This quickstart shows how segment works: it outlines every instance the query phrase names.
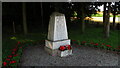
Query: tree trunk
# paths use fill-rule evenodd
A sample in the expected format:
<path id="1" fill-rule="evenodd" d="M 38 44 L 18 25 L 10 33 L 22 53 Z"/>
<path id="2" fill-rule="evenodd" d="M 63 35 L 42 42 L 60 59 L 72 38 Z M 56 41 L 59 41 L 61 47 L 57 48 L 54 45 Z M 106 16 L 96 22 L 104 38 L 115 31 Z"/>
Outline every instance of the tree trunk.
<path id="1" fill-rule="evenodd" d="M 83 13 L 83 16 L 81 18 L 81 23 L 82 27 L 81 25 L 82 29 L 82 33 L 86 32 L 85 31 L 85 27 L 84 16 L 83 18 L 84 14 Z"/>
<path id="2" fill-rule="evenodd" d="M 115 20 L 116 16 L 114 11 L 113 16 L 113 30 L 115 30 L 116 24 L 115 25 Z"/>
<path id="3" fill-rule="evenodd" d="M 108 3 L 108 11 L 106 16 L 105 29 L 105 38 L 109 38 L 110 26 L 110 20 L 109 22 L 110 14 L 110 3 Z"/>
<path id="4" fill-rule="evenodd" d="M 43 17 L 43 5 L 41 1 L 41 17 L 42 21 L 41 19 L 42 24 L 41 25 L 42 29 L 44 29 Z"/>
<path id="5" fill-rule="evenodd" d="M 14 20 L 13 22 L 13 29 L 14 35 L 16 33 L 15 26 Z"/>
<path id="6" fill-rule="evenodd" d="M 84 19 L 85 15 L 84 17 L 85 13 L 84 15 L 84 8 L 82 4 L 81 10 L 82 8 L 81 14 L 82 12 L 81 17 L 81 23 L 82 27 L 81 25 L 82 29 L 82 33 L 86 32 L 85 31 L 85 24 Z"/>
<path id="7" fill-rule="evenodd" d="M 109 38 L 110 25 L 109 21 L 109 17 L 105 19 L 108 19 L 106 20 L 105 29 L 105 38 Z"/>
<path id="8" fill-rule="evenodd" d="M 24 34 L 25 34 L 29 33 L 27 32 L 27 28 L 26 15 L 26 4 L 24 3 L 22 3 L 23 13 L 23 24 Z"/>
<path id="9" fill-rule="evenodd" d="M 105 32 L 105 28 L 106 18 L 106 4 L 108 3 L 104 3 L 104 7 L 103 18 L 103 34 Z"/>
<path id="10" fill-rule="evenodd" d="M 113 14 L 113 30 L 115 30 L 116 24 L 115 24 L 116 12 L 116 7 L 115 9 L 116 4 L 115 2 L 114 8 L 112 9 L 114 9 Z"/>

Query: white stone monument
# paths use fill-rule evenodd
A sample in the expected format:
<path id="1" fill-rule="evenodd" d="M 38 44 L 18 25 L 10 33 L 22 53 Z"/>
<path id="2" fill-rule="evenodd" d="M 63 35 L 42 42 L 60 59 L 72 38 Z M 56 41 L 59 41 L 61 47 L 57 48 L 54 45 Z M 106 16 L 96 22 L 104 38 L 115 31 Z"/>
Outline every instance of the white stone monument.
<path id="1" fill-rule="evenodd" d="M 49 25 L 48 32 L 48 38 L 49 39 L 45 40 L 45 49 L 49 54 L 54 55 L 58 55 L 62 57 L 69 56 L 67 55 L 72 55 L 72 50 L 70 50 L 60 51 L 59 48 L 60 46 L 69 45 L 70 45 L 70 39 L 68 39 L 68 35 L 67 31 L 66 22 L 65 15 L 57 12 L 53 12 L 51 16 L 50 17 Z"/>

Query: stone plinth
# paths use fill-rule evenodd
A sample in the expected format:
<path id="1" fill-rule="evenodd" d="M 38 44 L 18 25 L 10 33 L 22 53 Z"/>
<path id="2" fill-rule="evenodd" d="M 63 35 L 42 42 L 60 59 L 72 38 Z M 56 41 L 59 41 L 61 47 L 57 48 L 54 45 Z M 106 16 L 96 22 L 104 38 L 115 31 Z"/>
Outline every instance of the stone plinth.
<path id="1" fill-rule="evenodd" d="M 52 49 L 45 46 L 44 48 L 46 52 L 53 56 L 57 56 L 58 54 L 58 49 Z"/>
<path id="2" fill-rule="evenodd" d="M 70 45 L 70 39 L 68 39 L 67 27 L 66 24 L 65 15 L 57 12 L 56 12 L 52 13 L 52 15 L 50 17 L 49 25 L 48 32 L 48 36 L 46 41 L 45 39 L 45 50 L 52 55 L 54 55 L 52 54 L 58 55 L 62 57 L 68 56 L 68 55 L 72 54 L 72 50 L 70 50 L 62 51 L 58 50 L 60 46 L 69 45 Z"/>
<path id="3" fill-rule="evenodd" d="M 57 54 L 59 54 L 57 55 L 61 57 L 65 57 L 71 55 L 72 55 L 72 50 L 68 50 L 62 51 L 58 50 Z"/>
<path id="4" fill-rule="evenodd" d="M 70 40 L 69 39 L 65 40 L 55 41 L 45 40 L 45 43 L 46 47 L 50 48 L 51 49 L 57 49 L 61 46 L 68 45 L 70 45 Z"/>
<path id="5" fill-rule="evenodd" d="M 72 55 L 72 50 L 69 50 L 61 51 L 57 49 L 52 49 L 45 46 L 44 48 L 46 52 L 53 56 L 57 56 L 64 57 L 71 55 Z"/>

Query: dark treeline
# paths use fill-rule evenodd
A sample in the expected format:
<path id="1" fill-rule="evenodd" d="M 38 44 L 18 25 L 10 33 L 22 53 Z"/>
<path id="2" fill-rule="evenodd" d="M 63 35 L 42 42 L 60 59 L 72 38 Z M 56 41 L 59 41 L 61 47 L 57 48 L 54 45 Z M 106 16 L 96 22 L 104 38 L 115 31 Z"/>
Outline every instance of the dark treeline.
<path id="1" fill-rule="evenodd" d="M 44 26 L 42 27 L 47 28 L 48 26 L 50 14 L 55 10 L 50 6 L 50 3 L 48 2 L 41 2 L 43 3 L 39 2 L 35 2 L 35 3 L 33 2 L 29 3 L 31 2 L 26 2 L 26 14 L 28 29 L 28 31 L 31 31 L 33 29 L 39 29 L 37 28 L 41 29 L 42 25 L 43 22 L 44 24 Z M 23 26 L 22 21 L 23 23 L 22 12 L 22 3 L 20 2 L 8 2 L 10 3 L 4 2 L 6 3 L 2 3 L 2 15 L 3 13 L 2 18 L 3 25 L 2 23 L 3 27 L 3 32 L 7 30 L 7 31 L 11 31 L 12 33 L 13 29 L 13 22 L 14 20 L 16 31 L 17 32 L 23 32 L 23 28 L 22 28 Z M 42 3 L 42 7 L 41 5 Z"/>
<path id="2" fill-rule="evenodd" d="M 101 10 L 97 7 L 103 5 L 104 5 L 103 18 L 104 27 L 103 31 L 106 37 L 109 37 L 110 28 L 110 24 L 109 20 L 110 16 L 110 13 L 113 13 L 114 17 L 113 19 L 114 21 L 113 27 L 117 27 L 115 25 L 115 15 L 120 14 L 120 8 L 119 10 L 120 4 L 120 2 L 116 2 L 116 3 L 112 5 L 112 2 L 83 2 L 85 3 L 81 2 L 25 2 L 27 3 L 19 2 L 8 2 L 10 3 L 5 2 L 3 3 L 2 4 L 2 12 L 3 30 L 3 34 L 4 32 L 11 33 L 15 32 L 17 33 L 26 33 L 26 35 L 28 31 L 28 33 L 35 32 L 43 32 L 48 30 L 48 25 L 51 13 L 55 11 L 65 14 L 67 24 L 70 22 L 70 17 L 74 17 L 73 16 L 75 10 L 77 13 L 77 18 L 81 18 L 76 20 L 78 25 L 77 25 L 82 33 L 86 33 L 85 32 L 86 27 L 84 18 L 87 17 L 91 17 L 92 14 L 96 14 L 98 10 L 99 11 Z M 14 30 L 13 23 L 14 21 L 15 27 L 15 31 Z M 66 26 L 68 26 L 68 30 L 69 29 L 69 25 Z M 71 24 L 72 26 L 73 28 L 73 24 Z M 23 5 L 24 3 L 24 7 Z"/>

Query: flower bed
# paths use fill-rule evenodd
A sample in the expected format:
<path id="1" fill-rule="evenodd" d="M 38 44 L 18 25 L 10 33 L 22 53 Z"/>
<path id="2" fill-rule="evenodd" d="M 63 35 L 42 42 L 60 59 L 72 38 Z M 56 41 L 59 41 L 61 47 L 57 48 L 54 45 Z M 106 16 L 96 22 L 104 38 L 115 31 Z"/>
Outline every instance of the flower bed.
<path id="1" fill-rule="evenodd" d="M 120 46 L 116 47 L 117 48 L 110 46 L 112 45 L 110 45 L 103 43 L 99 43 L 91 42 L 81 41 L 81 42 L 78 40 L 72 40 L 72 44 L 78 46 L 88 46 L 98 48 L 107 49 L 108 50 L 120 52 Z"/>
<path id="2" fill-rule="evenodd" d="M 18 41 L 15 47 L 15 48 L 12 49 L 8 51 L 5 52 L 7 53 L 4 53 L 2 57 L 3 57 L 3 66 L 17 66 L 20 61 L 21 56 L 24 49 L 29 46 L 36 45 L 38 43 L 43 42 L 45 41 L 42 40 L 38 41 L 34 42 L 36 41 L 24 41 L 20 42 Z M 99 44 L 101 43 L 90 42 L 82 41 L 81 42 L 78 40 L 72 40 L 72 45 L 79 46 L 77 47 L 82 46 L 88 46 L 92 47 L 105 49 L 115 51 L 120 52 L 120 46 L 119 46 L 115 48 L 110 45 L 103 43 Z M 64 45 L 66 46 L 61 46 L 60 45 L 59 50 L 63 51 L 66 50 L 70 50 L 71 48 L 71 46 L 69 45 Z"/>
<path id="3" fill-rule="evenodd" d="M 17 64 L 19 61 L 20 57 L 22 53 L 22 46 L 20 46 L 21 42 L 18 41 L 18 42 L 15 47 L 14 49 L 10 50 L 8 54 L 7 52 L 8 52 L 7 50 L 6 53 L 3 54 L 3 66 L 17 66 Z"/>
<path id="4" fill-rule="evenodd" d="M 12 49 L 11 50 L 7 50 L 5 53 L 3 53 L 2 60 L 3 62 L 2 62 L 3 66 L 17 66 L 20 61 L 20 59 L 23 51 L 27 47 L 32 45 L 36 45 L 37 43 L 41 42 L 41 41 L 37 41 L 36 43 L 35 41 L 22 41 L 22 42 L 19 42 L 19 41 L 17 43 L 16 46 Z M 43 42 L 43 41 L 42 41 Z M 16 68 L 17 68 L 17 67 Z"/>

